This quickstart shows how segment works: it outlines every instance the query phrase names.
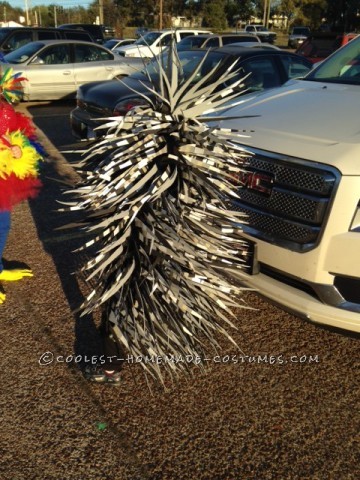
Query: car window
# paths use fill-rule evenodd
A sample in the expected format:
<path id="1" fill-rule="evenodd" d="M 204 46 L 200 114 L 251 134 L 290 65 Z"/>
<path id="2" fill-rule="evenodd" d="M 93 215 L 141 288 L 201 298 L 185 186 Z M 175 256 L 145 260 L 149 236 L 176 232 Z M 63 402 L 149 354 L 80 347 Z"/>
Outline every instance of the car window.
<path id="1" fill-rule="evenodd" d="M 360 83 L 360 38 L 359 38 L 350 42 L 344 47 L 335 52 L 328 60 L 321 63 L 316 69 L 311 71 L 306 77 L 305 80 L 319 81 L 324 82 L 359 85 Z"/>
<path id="2" fill-rule="evenodd" d="M 27 44 L 28 43 L 33 41 L 33 39 L 32 32 L 26 31 L 22 32 L 16 32 L 12 35 L 9 38 L 6 43 L 6 44 L 9 48 L 7 49 L 11 50 L 15 50 L 22 46 Z"/>
<path id="3" fill-rule="evenodd" d="M 186 38 L 186 37 L 194 35 L 194 33 L 192 32 L 180 32 L 180 39 Z"/>
<path id="4" fill-rule="evenodd" d="M 170 33 L 169 33 L 160 38 L 160 40 L 158 44 L 162 46 L 169 46 L 173 37 L 174 36 Z"/>
<path id="5" fill-rule="evenodd" d="M 50 32 L 44 31 L 38 31 L 38 39 L 41 40 L 47 40 L 58 39 L 59 37 L 58 33 L 56 32 L 48 31 Z"/>
<path id="6" fill-rule="evenodd" d="M 245 41 L 249 41 L 253 42 L 254 40 L 255 39 L 251 36 L 246 36 L 242 37 L 238 35 L 236 35 L 232 36 L 222 37 L 222 41 L 223 45 L 228 45 L 234 43 Z"/>
<path id="7" fill-rule="evenodd" d="M 281 56 L 279 58 L 283 65 L 287 75 L 289 79 L 302 77 L 309 72 L 310 68 L 307 63 L 300 58 L 294 57 L 290 55 Z"/>
<path id="8" fill-rule="evenodd" d="M 65 43 L 60 45 L 52 45 L 44 49 L 37 55 L 37 59 L 40 59 L 44 64 L 51 65 L 55 65 L 66 64 L 70 63 L 69 51 L 69 47 Z"/>
<path id="9" fill-rule="evenodd" d="M 211 52 L 208 56 L 206 50 L 192 50 L 194 51 L 179 52 L 179 59 L 183 70 L 179 69 L 179 75 L 185 79 L 189 78 L 203 58 L 206 56 L 206 58 L 194 81 L 195 82 L 199 80 L 207 74 L 210 70 L 218 65 L 223 61 L 225 57 L 222 53 L 216 52 Z M 147 64 L 146 68 L 147 74 L 149 74 L 154 81 L 159 77 L 159 69 L 158 60 L 155 59 Z M 168 61 L 168 54 L 164 53 L 161 57 L 162 63 L 166 69 Z M 134 78 L 142 78 L 145 72 L 141 73 L 136 73 L 131 76 Z"/>
<path id="10" fill-rule="evenodd" d="M 8 31 L 6 28 L 0 28 L 0 40 L 1 42 L 4 38 L 5 39 L 9 32 Z"/>
<path id="11" fill-rule="evenodd" d="M 306 36 L 310 34 L 310 30 L 309 28 L 301 27 L 294 27 L 292 31 L 292 34 L 295 35 L 302 35 Z"/>
<path id="12" fill-rule="evenodd" d="M 220 45 L 220 41 L 218 37 L 213 37 L 215 38 L 209 38 L 204 45 L 204 47 L 209 48 L 215 47 L 219 47 Z"/>
<path id="13" fill-rule="evenodd" d="M 113 60 L 113 55 L 105 50 L 100 48 L 95 45 L 75 44 L 75 63 L 83 63 L 99 61 L 108 60 Z"/>
<path id="14" fill-rule="evenodd" d="M 300 54 L 308 57 L 317 58 L 324 58 L 330 55 L 334 50 L 340 46 L 339 44 L 337 46 L 336 42 L 339 43 L 339 40 L 337 41 L 333 38 L 314 38 L 303 44 L 296 52 Z"/>
<path id="15" fill-rule="evenodd" d="M 92 37 L 91 36 L 88 32 L 77 30 L 73 30 L 75 31 L 69 32 L 64 31 L 63 34 L 64 38 L 66 39 L 84 41 L 93 41 Z"/>
<path id="16" fill-rule="evenodd" d="M 140 45 L 144 46 L 151 45 L 158 39 L 161 34 L 161 32 L 149 32 L 144 36 L 138 39 L 135 43 L 136 45 Z"/>
<path id="17" fill-rule="evenodd" d="M 7 63 L 19 64 L 24 63 L 34 56 L 44 45 L 42 42 L 31 42 L 8 54 L 3 57 Z"/>
<path id="18" fill-rule="evenodd" d="M 118 41 L 120 40 L 113 39 L 109 39 L 111 40 L 108 40 L 102 45 L 106 48 L 111 49 L 116 46 L 121 46 L 117 44 L 121 43 Z M 123 43 L 122 45 L 124 45 Z"/>
<path id="19" fill-rule="evenodd" d="M 278 86 L 282 84 L 280 76 L 274 59 L 270 57 L 256 57 L 254 58 L 248 59 L 241 62 L 241 68 L 243 76 L 249 73 L 249 75 L 245 82 L 247 87 L 253 90 L 258 90 L 270 88 Z"/>
<path id="20" fill-rule="evenodd" d="M 223 44 L 231 44 L 245 42 L 252 42 L 250 43 L 258 42 L 259 44 L 261 43 L 257 36 L 251 35 L 237 35 L 239 36 L 232 37 L 232 38 L 231 42 L 228 41 L 228 37 L 223 38 L 223 42 L 225 41 L 227 42 Z M 262 48 L 267 44 L 261 44 L 261 48 Z"/>
<path id="21" fill-rule="evenodd" d="M 205 40 L 204 37 L 200 36 L 190 36 L 188 37 L 177 44 L 177 49 L 180 50 L 190 49 L 199 47 L 203 44 Z"/>

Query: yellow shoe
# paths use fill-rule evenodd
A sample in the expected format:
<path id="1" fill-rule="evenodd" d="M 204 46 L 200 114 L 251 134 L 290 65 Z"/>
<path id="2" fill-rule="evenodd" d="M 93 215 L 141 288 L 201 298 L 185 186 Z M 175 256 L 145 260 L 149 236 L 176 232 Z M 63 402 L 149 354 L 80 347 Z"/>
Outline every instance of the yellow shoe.
<path id="1" fill-rule="evenodd" d="M 33 275 L 32 271 L 28 269 L 16 269 L 8 270 L 4 269 L 0 274 L 0 281 L 16 281 L 20 280 L 24 277 L 32 277 Z"/>
<path id="2" fill-rule="evenodd" d="M 2 292 L 0 292 L 0 305 L 5 302 L 6 298 L 6 294 Z"/>

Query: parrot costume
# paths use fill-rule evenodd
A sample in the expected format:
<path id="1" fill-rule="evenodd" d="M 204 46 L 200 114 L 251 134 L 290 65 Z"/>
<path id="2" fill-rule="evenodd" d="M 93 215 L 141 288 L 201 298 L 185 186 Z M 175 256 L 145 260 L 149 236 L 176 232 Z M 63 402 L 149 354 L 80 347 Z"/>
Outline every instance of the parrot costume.
<path id="1" fill-rule="evenodd" d="M 16 112 L 11 102 L 17 102 L 21 97 L 21 82 L 26 80 L 18 74 L 12 75 L 11 69 L 7 69 L 0 80 L 0 281 L 14 281 L 33 275 L 30 269 L 4 269 L 2 262 L 2 257 L 10 227 L 10 215 L 13 207 L 20 202 L 36 196 L 41 186 L 41 182 L 39 178 L 39 163 L 42 159 L 42 148 L 37 141 L 35 135 L 35 128 L 30 119 L 21 113 Z M 5 293 L 0 290 L 0 304 L 5 301 Z"/>

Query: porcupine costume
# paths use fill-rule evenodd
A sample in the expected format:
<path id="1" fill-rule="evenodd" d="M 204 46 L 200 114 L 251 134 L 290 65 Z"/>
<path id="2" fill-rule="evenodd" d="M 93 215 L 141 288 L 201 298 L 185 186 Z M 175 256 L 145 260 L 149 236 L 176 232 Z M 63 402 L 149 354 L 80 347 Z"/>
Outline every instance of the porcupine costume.
<path id="1" fill-rule="evenodd" d="M 175 47 L 171 47 L 166 64 L 158 60 L 159 80 L 144 98 L 145 105 L 136 107 L 121 119 L 107 122 L 108 135 L 86 152 L 84 160 L 79 165 L 83 180 L 69 193 L 77 195 L 77 200 L 69 203 L 70 208 L 84 212 L 84 230 L 94 236 L 82 248 L 96 249 L 96 254 L 81 270 L 88 272 L 88 279 L 97 278 L 97 285 L 82 304 L 83 314 L 103 305 L 108 324 L 117 342 L 135 357 L 161 357 L 166 359 L 202 356 L 209 346 L 217 347 L 216 333 L 221 332 L 231 339 L 222 325 L 232 325 L 229 320 L 233 307 L 246 306 L 241 299 L 242 288 L 232 280 L 232 273 L 242 271 L 248 252 L 246 243 L 242 238 L 239 222 L 244 220 L 243 214 L 228 209 L 228 199 L 235 196 L 232 180 L 239 173 L 248 154 L 229 141 L 237 132 L 229 132 L 206 124 L 217 117 L 201 117 L 203 113 L 217 112 L 225 102 L 238 96 L 243 82 L 233 65 L 221 74 L 218 65 L 199 81 L 194 81 L 206 58 L 201 61 L 189 78 L 183 80 L 181 66 Z M 156 362 L 144 361 L 140 364 L 157 379 L 163 380 L 163 369 L 174 373 L 189 368 L 187 362 L 165 361 L 162 368 Z M 222 87 L 225 83 L 234 82 L 231 87 Z M 209 83 L 209 77 L 218 79 Z"/>

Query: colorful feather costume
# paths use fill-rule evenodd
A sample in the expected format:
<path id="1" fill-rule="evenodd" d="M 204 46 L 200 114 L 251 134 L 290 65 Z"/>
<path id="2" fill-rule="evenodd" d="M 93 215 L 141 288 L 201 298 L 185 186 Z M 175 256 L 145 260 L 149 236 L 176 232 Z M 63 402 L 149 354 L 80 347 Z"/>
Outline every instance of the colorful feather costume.
<path id="1" fill-rule="evenodd" d="M 208 126 L 208 122 L 216 119 L 200 115 L 219 110 L 225 102 L 238 96 L 243 80 L 234 80 L 240 76 L 233 66 L 209 84 L 209 80 L 216 71 L 217 65 L 201 81 L 193 82 L 205 59 L 196 68 L 190 78 L 182 80 L 181 64 L 175 49 L 171 47 L 168 62 L 158 64 L 160 81 L 144 98 L 146 106 L 133 108 L 123 119 L 108 121 L 108 135 L 86 152 L 84 160 L 78 165 L 84 179 L 69 193 L 79 198 L 68 203 L 70 209 L 84 211 L 83 231 L 92 236 L 83 248 L 96 252 L 83 268 L 90 280 L 96 278 L 96 287 L 81 306 L 85 314 L 105 303 L 109 322 L 118 342 L 137 358 L 143 358 L 141 365 L 151 374 L 162 381 L 164 370 L 175 373 L 190 366 L 189 358 L 203 358 L 209 346 L 218 347 L 216 337 L 219 332 L 231 339 L 223 325 L 233 326 L 229 319 L 233 307 L 246 307 L 241 298 L 242 288 L 235 280 L 244 270 L 249 252 L 238 223 L 245 221 L 243 214 L 228 209 L 229 198 L 234 197 L 233 177 L 240 173 L 248 154 L 227 140 L 231 132 Z M 230 80 L 234 81 L 231 87 L 220 88 Z M 231 131 L 232 137 L 240 134 Z"/>
<path id="2" fill-rule="evenodd" d="M 35 139 L 35 129 L 30 119 L 24 115 L 15 111 L 13 106 L 8 103 L 10 101 L 17 101 L 21 95 L 20 86 L 20 82 L 25 79 L 18 74 L 13 77 L 10 69 L 7 69 L 0 81 L 0 92 L 3 99 L 0 103 L 0 211 L 12 210 L 13 206 L 22 201 L 35 196 L 41 186 L 41 182 L 38 177 L 39 169 L 39 163 L 42 159 L 41 150 Z"/>

